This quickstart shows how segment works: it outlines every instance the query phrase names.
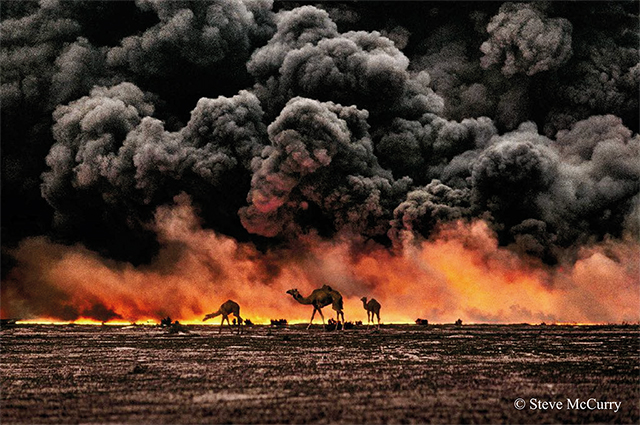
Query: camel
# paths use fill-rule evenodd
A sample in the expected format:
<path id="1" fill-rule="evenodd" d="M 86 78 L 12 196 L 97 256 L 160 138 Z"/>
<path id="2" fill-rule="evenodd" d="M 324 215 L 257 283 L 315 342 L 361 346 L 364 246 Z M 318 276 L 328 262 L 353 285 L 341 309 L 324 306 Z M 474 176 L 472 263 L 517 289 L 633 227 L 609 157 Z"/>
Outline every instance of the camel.
<path id="1" fill-rule="evenodd" d="M 342 296 L 339 292 L 334 290 L 329 285 L 324 285 L 320 288 L 315 290 L 307 297 L 302 296 L 297 289 L 292 289 L 286 292 L 294 297 L 294 299 L 300 303 L 306 305 L 313 305 L 314 309 L 307 330 L 311 327 L 312 322 L 315 315 L 316 311 L 320 314 L 324 325 L 325 323 L 324 316 L 322 312 L 322 308 L 330 304 L 331 304 L 337 315 L 337 322 L 340 323 L 340 317 L 342 317 L 342 323 L 344 323 L 343 303 Z"/>
<path id="2" fill-rule="evenodd" d="M 368 322 L 368 326 L 372 321 L 373 323 L 374 315 L 377 316 L 378 328 L 380 327 L 380 312 L 381 306 L 379 302 L 373 298 L 367 302 L 367 297 L 361 298 L 364 308 L 367 312 Z"/>
<path id="3" fill-rule="evenodd" d="M 228 300 L 221 305 L 218 311 L 208 314 L 203 318 L 203 322 L 221 315 L 223 316 L 219 332 L 220 334 L 224 323 L 225 319 L 230 327 L 231 326 L 228 315 L 233 314 L 237 320 L 238 333 L 241 333 L 242 327 L 241 327 L 243 319 L 240 316 L 240 308 L 238 304 L 232 300 Z M 236 321 L 234 318 L 234 326 Z"/>

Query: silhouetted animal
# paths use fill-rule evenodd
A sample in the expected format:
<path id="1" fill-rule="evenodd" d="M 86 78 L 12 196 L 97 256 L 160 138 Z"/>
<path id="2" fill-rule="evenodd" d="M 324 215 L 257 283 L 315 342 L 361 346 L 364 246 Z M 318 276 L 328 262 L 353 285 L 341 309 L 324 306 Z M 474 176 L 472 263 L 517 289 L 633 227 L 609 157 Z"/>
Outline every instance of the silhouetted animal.
<path id="1" fill-rule="evenodd" d="M 218 316 L 223 315 L 219 333 L 221 333 L 225 319 L 230 327 L 231 326 L 228 315 L 232 314 L 235 316 L 238 322 L 237 324 L 238 328 L 238 333 L 241 333 L 242 329 L 242 324 L 243 320 L 240 316 L 240 308 L 238 304 L 232 300 L 228 300 L 220 306 L 219 310 L 215 312 L 206 315 L 202 320 L 205 321 Z"/>
<path id="2" fill-rule="evenodd" d="M 340 318 L 341 316 L 344 323 L 343 302 L 342 295 L 327 285 L 324 285 L 320 288 L 315 290 L 307 297 L 302 296 L 297 289 L 292 289 L 286 292 L 291 295 L 292 295 L 295 300 L 302 304 L 309 305 L 313 305 L 314 309 L 307 329 L 309 329 L 311 325 L 316 312 L 317 311 L 321 316 L 324 326 L 325 322 L 322 312 L 322 308 L 330 304 L 331 304 L 337 315 L 337 322 L 340 322 Z"/>
<path id="3" fill-rule="evenodd" d="M 367 312 L 368 321 L 368 325 L 373 321 L 374 315 L 377 316 L 378 328 L 380 327 L 380 311 L 381 307 L 380 303 L 373 299 L 372 299 L 367 302 L 367 297 L 361 298 L 364 308 Z"/>

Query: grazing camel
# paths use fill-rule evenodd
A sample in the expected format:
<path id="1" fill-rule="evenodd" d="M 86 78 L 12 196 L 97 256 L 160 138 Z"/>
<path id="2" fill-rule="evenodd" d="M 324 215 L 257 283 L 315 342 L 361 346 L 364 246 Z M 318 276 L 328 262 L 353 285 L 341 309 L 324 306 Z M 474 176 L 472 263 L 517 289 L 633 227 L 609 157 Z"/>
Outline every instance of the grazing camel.
<path id="1" fill-rule="evenodd" d="M 222 321 L 220 327 L 219 333 L 221 333 L 225 318 L 229 326 L 231 326 L 228 315 L 233 314 L 237 320 L 238 333 L 241 333 L 243 320 L 240 316 L 240 308 L 238 304 L 232 300 L 228 300 L 220 306 L 219 310 L 215 312 L 206 315 L 203 319 L 205 321 L 216 317 L 222 314 Z"/>
<path id="2" fill-rule="evenodd" d="M 294 297 L 294 299 L 300 303 L 306 305 L 313 305 L 314 309 L 307 329 L 309 329 L 311 325 L 316 312 L 317 311 L 320 315 L 322 317 L 323 325 L 325 324 L 322 308 L 330 304 L 331 304 L 337 315 L 337 322 L 340 323 L 340 317 L 342 317 L 342 323 L 344 323 L 343 303 L 342 296 L 339 292 L 334 290 L 329 285 L 323 285 L 322 288 L 316 289 L 307 297 L 302 296 L 297 289 L 292 289 L 286 292 Z"/>
<path id="3" fill-rule="evenodd" d="M 364 308 L 367 312 L 368 322 L 368 326 L 372 321 L 373 323 L 374 315 L 377 316 L 378 328 L 380 327 L 380 312 L 381 306 L 379 302 L 373 298 L 367 302 L 367 297 L 361 298 Z"/>

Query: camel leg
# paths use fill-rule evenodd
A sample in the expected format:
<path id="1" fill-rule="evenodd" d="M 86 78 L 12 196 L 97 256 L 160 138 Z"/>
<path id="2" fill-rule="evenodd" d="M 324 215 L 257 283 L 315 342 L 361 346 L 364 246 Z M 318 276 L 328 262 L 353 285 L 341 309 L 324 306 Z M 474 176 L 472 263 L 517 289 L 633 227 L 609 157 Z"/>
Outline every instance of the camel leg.
<path id="1" fill-rule="evenodd" d="M 318 311 L 322 319 L 323 325 L 324 327 L 325 323 L 325 319 L 324 317 L 321 309 L 318 309 Z"/>
<path id="2" fill-rule="evenodd" d="M 223 316 L 220 327 L 219 333 L 223 332 L 222 331 L 225 320 L 225 318 L 229 326 L 229 321 L 228 316 L 224 315 L 226 316 Z"/>
<path id="3" fill-rule="evenodd" d="M 238 334 L 241 334 L 242 332 L 242 319 L 239 315 L 237 316 L 236 316 L 238 324 Z"/>
<path id="4" fill-rule="evenodd" d="M 343 331 L 347 330 L 345 328 L 346 321 L 345 320 L 343 311 L 339 311 L 338 314 L 338 315 L 342 317 L 342 325 L 343 325 L 342 329 Z"/>
<path id="5" fill-rule="evenodd" d="M 307 328 L 307 330 L 311 327 L 316 311 L 316 310 L 315 306 L 311 317 L 310 322 Z"/>
<path id="6" fill-rule="evenodd" d="M 380 314 L 378 313 L 376 313 L 377 317 L 378 326 L 378 330 L 380 327 Z"/>

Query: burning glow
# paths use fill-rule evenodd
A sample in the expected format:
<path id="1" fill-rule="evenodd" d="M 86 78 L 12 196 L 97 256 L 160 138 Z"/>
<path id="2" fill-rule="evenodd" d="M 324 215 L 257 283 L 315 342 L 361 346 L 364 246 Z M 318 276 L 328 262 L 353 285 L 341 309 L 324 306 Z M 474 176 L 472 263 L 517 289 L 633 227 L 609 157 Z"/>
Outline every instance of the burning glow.
<path id="1" fill-rule="evenodd" d="M 121 326 L 133 325 L 135 323 L 124 321 L 109 321 L 103 322 L 90 318 L 85 318 L 83 317 L 78 319 L 70 321 L 63 321 L 53 318 L 44 318 L 20 320 L 15 323 L 20 324 L 30 324 L 53 325 L 66 325 L 70 324 L 81 325 L 98 325 Z M 146 321 L 135 322 L 136 325 L 156 325 L 155 321 L 150 320 Z"/>
<path id="2" fill-rule="evenodd" d="M 291 323 L 308 322 L 312 311 L 311 306 L 299 304 L 284 292 L 295 287 L 305 296 L 324 284 L 329 284 L 343 294 L 346 321 L 367 320 L 360 297 L 376 298 L 382 305 L 381 316 L 384 323 L 408 323 L 419 317 L 434 323 L 454 321 L 460 317 L 465 323 L 549 323 L 560 322 L 573 323 L 638 322 L 640 309 L 639 246 L 632 242 L 609 242 L 583 250 L 578 261 L 556 268 L 531 263 L 500 246 L 482 220 L 471 224 L 458 223 L 440 231 L 437 237 L 428 241 L 412 241 L 408 237 L 403 247 L 392 250 L 376 245 L 359 244 L 345 238 L 328 242 L 311 237 L 294 249 L 278 249 L 263 254 L 253 247 L 200 228 L 187 199 L 180 199 L 177 206 L 161 208 L 156 217 L 158 237 L 164 248 L 149 266 L 139 267 L 104 259 L 82 247 L 71 247 L 55 244 L 42 237 L 25 240 L 14 253 L 19 263 L 7 278 L 12 284 L 2 286 L 2 316 L 24 318 L 53 323 L 122 324 L 154 322 L 168 315 L 184 324 L 201 324 L 204 314 L 214 311 L 227 299 L 233 299 L 241 305 L 241 316 L 255 323 L 269 323 L 270 319 L 286 318 Z M 325 319 L 336 316 L 329 305 L 324 309 Z"/>

